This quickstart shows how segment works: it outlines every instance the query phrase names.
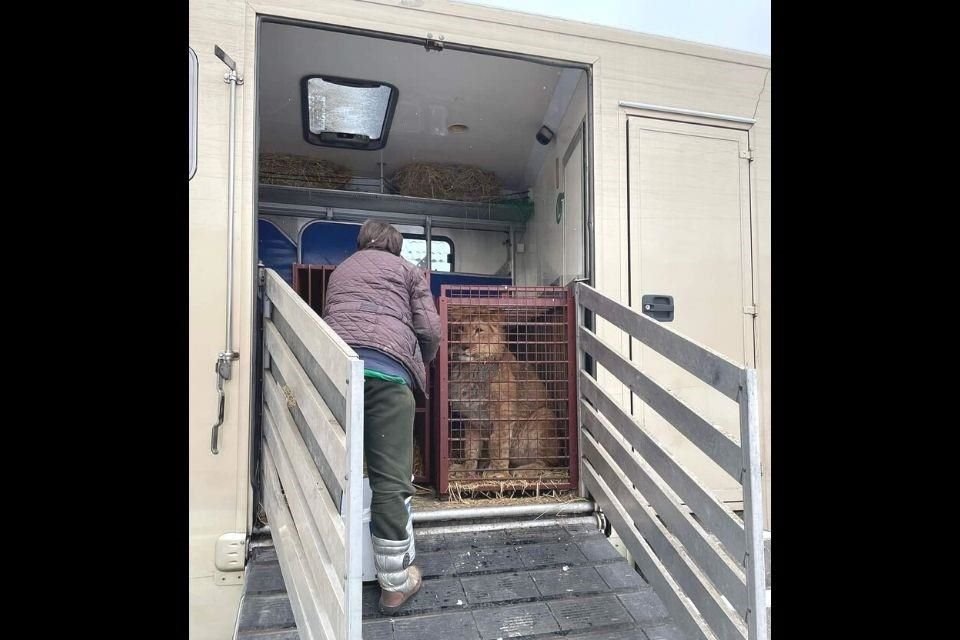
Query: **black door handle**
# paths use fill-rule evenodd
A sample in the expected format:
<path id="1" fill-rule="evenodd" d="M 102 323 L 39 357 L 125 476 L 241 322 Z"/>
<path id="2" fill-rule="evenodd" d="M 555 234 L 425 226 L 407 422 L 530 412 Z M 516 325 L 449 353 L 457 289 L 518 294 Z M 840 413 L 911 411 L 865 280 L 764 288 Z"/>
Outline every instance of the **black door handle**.
<path id="1" fill-rule="evenodd" d="M 674 320 L 674 301 L 672 296 L 660 294 L 651 294 L 649 295 L 643 295 L 641 302 L 643 314 L 647 315 L 660 322 L 669 322 Z"/>

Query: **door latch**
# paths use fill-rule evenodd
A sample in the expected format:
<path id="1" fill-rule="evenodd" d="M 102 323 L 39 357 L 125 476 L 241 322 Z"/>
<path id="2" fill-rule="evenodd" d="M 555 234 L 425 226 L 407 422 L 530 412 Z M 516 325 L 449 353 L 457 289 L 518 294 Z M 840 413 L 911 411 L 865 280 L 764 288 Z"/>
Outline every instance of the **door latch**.
<path id="1" fill-rule="evenodd" d="M 674 300 L 672 296 L 658 294 L 642 295 L 642 313 L 649 316 L 658 321 L 663 322 L 669 322 L 674 320 Z"/>

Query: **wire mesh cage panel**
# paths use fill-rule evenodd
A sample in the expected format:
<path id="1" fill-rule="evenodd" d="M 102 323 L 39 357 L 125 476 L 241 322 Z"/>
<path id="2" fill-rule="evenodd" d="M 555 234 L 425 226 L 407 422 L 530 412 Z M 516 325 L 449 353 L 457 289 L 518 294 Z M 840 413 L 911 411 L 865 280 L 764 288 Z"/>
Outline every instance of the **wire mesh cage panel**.
<path id="1" fill-rule="evenodd" d="M 575 360 L 573 295 L 566 287 L 476 286 L 443 285 L 438 303 L 443 333 L 438 361 L 439 377 L 439 494 L 448 497 L 451 493 L 485 495 L 490 491 L 539 492 L 548 489 L 568 489 L 576 486 Z"/>

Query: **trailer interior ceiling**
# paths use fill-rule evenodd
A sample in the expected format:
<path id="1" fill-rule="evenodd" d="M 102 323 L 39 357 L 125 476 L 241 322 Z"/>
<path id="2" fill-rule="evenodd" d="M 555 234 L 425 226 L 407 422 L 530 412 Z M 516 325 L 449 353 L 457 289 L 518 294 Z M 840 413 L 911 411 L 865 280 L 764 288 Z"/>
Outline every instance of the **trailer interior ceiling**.
<path id="1" fill-rule="evenodd" d="M 347 239 L 332 247 L 334 236 L 351 236 L 336 224 L 355 226 L 370 216 L 388 219 L 404 233 L 404 257 L 419 265 L 435 271 L 498 277 L 497 282 L 529 285 L 566 284 L 585 273 L 587 196 L 586 130 L 589 84 L 586 67 L 459 48 L 447 42 L 440 52 L 416 42 L 264 18 L 259 26 L 258 99 L 260 259 L 289 278 L 291 262 L 336 264 L 353 249 Z M 467 165 L 495 175 L 498 188 L 481 198 L 412 194 L 397 187 L 397 171 L 416 162 L 441 167 Z M 316 188 L 279 181 L 265 169 L 266 157 L 292 156 L 330 163 L 341 183 Z M 344 148 L 333 135 L 321 140 L 314 130 L 320 119 L 311 120 L 310 83 L 314 82 L 324 94 L 322 129 L 358 135 L 356 148 Z M 269 235 L 273 247 L 266 247 L 263 238 Z M 327 78 L 342 86 L 329 88 Z"/>
<path id="2" fill-rule="evenodd" d="M 359 176 L 379 177 L 379 162 L 385 163 L 385 172 L 389 174 L 408 162 L 470 163 L 497 174 L 506 189 L 525 190 L 532 184 L 546 156 L 536 138 L 538 130 L 551 119 L 550 106 L 562 116 L 584 71 L 457 50 L 429 51 L 417 44 L 268 22 L 261 25 L 260 74 L 260 145 L 262 151 L 323 157 L 348 167 Z M 316 146 L 304 140 L 301 83 L 304 76 L 325 75 L 356 80 L 387 83 L 399 91 L 386 146 L 381 150 L 367 151 Z M 551 128 L 555 129 L 560 119 L 554 116 Z"/>

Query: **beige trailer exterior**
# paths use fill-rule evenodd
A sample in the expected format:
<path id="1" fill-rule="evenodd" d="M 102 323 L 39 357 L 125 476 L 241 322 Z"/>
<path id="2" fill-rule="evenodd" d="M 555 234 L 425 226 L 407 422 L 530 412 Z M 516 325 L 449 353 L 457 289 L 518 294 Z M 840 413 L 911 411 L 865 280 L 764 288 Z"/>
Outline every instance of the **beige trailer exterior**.
<path id="1" fill-rule="evenodd" d="M 592 177 L 588 189 L 592 203 L 594 286 L 600 291 L 639 310 L 641 294 L 676 295 L 678 309 L 672 328 L 760 372 L 765 515 L 768 529 L 770 515 L 771 359 L 770 57 L 619 30 L 439 0 L 412 3 L 399 0 L 191 0 L 189 42 L 199 61 L 197 170 L 190 183 L 189 494 L 190 513 L 189 576 L 191 638 L 231 638 L 242 587 L 242 561 L 235 555 L 254 517 L 248 468 L 250 427 L 254 414 L 253 361 L 257 260 L 255 194 L 256 159 L 257 17 L 280 17 L 480 47 L 591 65 L 591 77 L 573 97 L 592 107 L 585 138 Z M 518 256 L 517 277 L 569 281 L 583 250 L 583 231 L 569 214 L 561 225 L 551 224 L 554 190 L 540 184 L 555 180 L 553 155 L 548 157 L 538 181 L 537 215 L 525 230 L 527 253 Z M 212 54 L 216 44 L 232 57 L 244 82 L 237 90 L 232 322 L 238 359 L 224 388 L 225 402 L 219 454 L 211 454 L 211 428 L 217 418 L 215 360 L 224 347 L 227 294 L 229 86 L 224 82 L 225 65 Z M 668 388 L 738 439 L 736 415 L 726 416 L 731 407 L 714 407 L 665 362 L 660 365 Z M 727 500 L 737 502 L 736 492 L 710 464 L 685 453 L 681 439 L 643 413 L 694 474 Z M 581 170 L 577 153 L 562 157 L 574 141 L 580 121 L 563 123 L 550 153 L 560 157 L 563 175 Z M 597 333 L 639 362 L 657 357 L 632 344 L 625 334 L 601 323 Z M 609 378 L 607 388 L 628 407 L 631 393 Z M 683 306 L 688 298 L 710 301 L 703 308 Z"/>

